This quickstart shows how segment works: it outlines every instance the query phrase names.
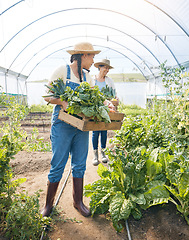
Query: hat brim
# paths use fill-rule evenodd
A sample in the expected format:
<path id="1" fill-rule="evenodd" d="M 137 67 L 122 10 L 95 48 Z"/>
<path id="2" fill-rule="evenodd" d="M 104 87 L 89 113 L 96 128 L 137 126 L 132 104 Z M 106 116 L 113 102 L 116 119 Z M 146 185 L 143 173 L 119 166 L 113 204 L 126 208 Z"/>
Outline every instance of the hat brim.
<path id="1" fill-rule="evenodd" d="M 110 68 L 108 69 L 113 69 L 113 67 L 103 62 L 98 62 L 93 65 L 97 68 L 99 67 L 99 65 L 109 66 L 108 67 Z"/>
<path id="2" fill-rule="evenodd" d="M 89 51 L 91 50 L 67 50 L 68 53 L 72 55 L 75 54 L 97 54 L 101 52 L 101 50 L 95 50 L 97 51 L 93 50 Z"/>

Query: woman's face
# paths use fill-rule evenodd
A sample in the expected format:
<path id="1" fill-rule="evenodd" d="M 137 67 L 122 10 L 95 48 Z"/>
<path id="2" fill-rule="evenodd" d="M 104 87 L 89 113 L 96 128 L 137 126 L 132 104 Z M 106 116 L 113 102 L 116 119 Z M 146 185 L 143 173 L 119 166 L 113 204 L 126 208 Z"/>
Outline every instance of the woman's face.
<path id="1" fill-rule="evenodd" d="M 106 76 L 109 71 L 109 67 L 107 66 L 103 66 L 99 68 L 99 70 L 102 75 Z"/>
<path id="2" fill-rule="evenodd" d="M 94 58 L 95 54 L 84 54 L 82 57 L 82 64 L 83 68 L 87 69 L 91 69 L 90 68 L 94 62 Z"/>

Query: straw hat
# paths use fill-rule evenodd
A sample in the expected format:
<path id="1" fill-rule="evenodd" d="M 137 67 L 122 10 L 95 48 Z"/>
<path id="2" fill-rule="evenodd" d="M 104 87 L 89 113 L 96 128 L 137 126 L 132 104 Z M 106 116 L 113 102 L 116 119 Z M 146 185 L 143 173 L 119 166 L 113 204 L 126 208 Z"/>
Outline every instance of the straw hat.
<path id="1" fill-rule="evenodd" d="M 110 61 L 107 59 L 103 59 L 99 62 L 96 62 L 94 65 L 97 69 L 99 66 L 100 65 L 108 66 L 110 70 L 111 69 L 114 68 L 110 65 Z"/>
<path id="2" fill-rule="evenodd" d="M 72 55 L 75 54 L 97 54 L 101 52 L 100 50 L 94 50 L 94 49 L 91 43 L 86 42 L 82 42 L 80 43 L 79 43 L 75 45 L 73 50 L 67 50 L 68 53 Z"/>

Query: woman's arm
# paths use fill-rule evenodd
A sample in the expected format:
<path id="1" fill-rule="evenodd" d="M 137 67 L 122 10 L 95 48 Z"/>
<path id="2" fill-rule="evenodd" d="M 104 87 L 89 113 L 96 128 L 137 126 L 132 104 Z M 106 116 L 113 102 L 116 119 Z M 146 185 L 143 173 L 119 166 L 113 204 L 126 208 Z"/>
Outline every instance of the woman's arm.
<path id="1" fill-rule="evenodd" d="M 65 66 L 61 66 L 55 70 L 50 79 L 47 85 L 50 87 L 51 87 L 51 83 L 55 80 L 59 78 L 65 79 L 66 71 L 66 70 Z M 53 104 L 61 105 L 62 106 L 64 110 L 66 110 L 68 103 L 69 102 L 63 101 L 59 98 L 49 97 L 44 97 L 44 99 L 49 105 L 50 103 Z M 47 94 L 48 94 L 50 90 L 47 88 L 46 90 Z"/>
<path id="2" fill-rule="evenodd" d="M 107 106 L 109 106 L 107 107 L 114 111 L 116 111 L 116 109 L 114 105 L 113 106 L 112 102 L 106 99 L 104 102 L 104 105 Z"/>
<path id="3" fill-rule="evenodd" d="M 62 106 L 64 111 L 66 111 L 66 110 L 68 103 L 67 101 L 63 101 L 59 98 L 49 97 L 44 97 L 44 100 L 49 104 L 54 104 L 61 105 Z"/>

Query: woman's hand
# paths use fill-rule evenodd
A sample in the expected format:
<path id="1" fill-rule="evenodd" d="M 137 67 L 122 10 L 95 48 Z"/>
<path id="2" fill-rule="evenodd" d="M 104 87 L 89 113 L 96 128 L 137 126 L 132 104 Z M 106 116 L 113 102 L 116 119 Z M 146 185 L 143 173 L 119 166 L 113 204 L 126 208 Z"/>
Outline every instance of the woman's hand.
<path id="1" fill-rule="evenodd" d="M 64 111 L 66 111 L 67 105 L 68 107 L 68 102 L 66 101 L 61 101 L 61 105 Z"/>
<path id="2" fill-rule="evenodd" d="M 117 100 L 119 106 L 119 99 L 116 95 L 115 99 Z"/>
<path id="3" fill-rule="evenodd" d="M 49 104 L 54 104 L 61 105 L 64 111 L 66 111 L 66 110 L 68 103 L 69 102 L 63 101 L 59 98 L 49 97 L 44 97 L 44 100 Z"/>
<path id="4" fill-rule="evenodd" d="M 115 97 L 116 98 L 111 99 L 111 101 L 116 108 L 119 104 L 119 98 Z"/>
<path id="5" fill-rule="evenodd" d="M 111 101 L 107 100 L 105 100 L 104 103 L 105 106 L 109 106 L 107 107 L 114 111 L 116 111 L 116 109 L 114 105 L 113 105 Z"/>

